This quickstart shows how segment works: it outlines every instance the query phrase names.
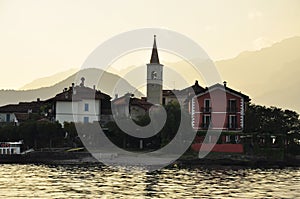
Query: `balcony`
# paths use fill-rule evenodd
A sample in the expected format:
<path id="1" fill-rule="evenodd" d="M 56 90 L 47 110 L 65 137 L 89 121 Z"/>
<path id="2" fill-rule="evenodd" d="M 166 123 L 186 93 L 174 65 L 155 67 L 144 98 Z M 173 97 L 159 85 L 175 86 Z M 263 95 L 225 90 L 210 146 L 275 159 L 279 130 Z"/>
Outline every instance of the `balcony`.
<path id="1" fill-rule="evenodd" d="M 201 126 L 202 129 L 208 129 L 210 125 L 209 123 L 202 123 Z"/>
<path id="2" fill-rule="evenodd" d="M 212 109 L 211 107 L 201 107 L 201 112 L 206 113 L 211 113 Z"/>
<path id="3" fill-rule="evenodd" d="M 234 113 L 238 112 L 238 108 L 236 107 L 227 107 L 227 112 L 230 113 Z"/>
<path id="4" fill-rule="evenodd" d="M 226 126 L 229 130 L 237 130 L 238 128 L 238 127 L 237 123 L 227 123 Z"/>

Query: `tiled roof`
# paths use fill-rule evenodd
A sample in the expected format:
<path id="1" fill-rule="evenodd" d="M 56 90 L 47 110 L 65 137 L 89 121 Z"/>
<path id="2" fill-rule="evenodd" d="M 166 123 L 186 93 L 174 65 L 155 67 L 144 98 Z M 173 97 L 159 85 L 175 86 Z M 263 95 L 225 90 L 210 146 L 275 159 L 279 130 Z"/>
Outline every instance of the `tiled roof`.
<path id="1" fill-rule="evenodd" d="M 218 84 L 215 84 L 207 88 L 205 88 L 205 89 L 204 93 L 205 92 L 211 89 L 219 87 L 220 88 L 225 88 L 225 90 L 240 96 L 243 98 L 244 98 L 245 101 L 249 102 L 250 100 L 249 96 L 246 95 L 242 93 L 230 88 L 227 86 L 225 86 L 221 84 L 217 83 Z"/>
<path id="2" fill-rule="evenodd" d="M 29 118 L 29 114 L 27 113 L 15 113 L 15 116 L 18 122 L 22 122 L 28 120 Z"/>
<path id="3" fill-rule="evenodd" d="M 153 104 L 150 103 L 144 100 L 143 100 L 136 98 L 130 98 L 130 105 L 133 106 L 138 106 L 144 109 L 145 110 L 149 110 L 149 109 Z"/>
<path id="4" fill-rule="evenodd" d="M 199 95 L 203 94 L 211 89 L 218 88 L 225 88 L 226 91 L 233 93 L 242 97 L 246 102 L 250 101 L 250 97 L 242 93 L 223 85 L 218 83 L 213 85 L 209 87 L 204 88 L 199 85 L 197 80 L 194 85 L 185 89 L 184 89 L 178 92 L 182 95 L 186 95 L 187 99 L 190 99 L 195 96 L 193 95 L 189 96 L 189 94 L 193 93 L 191 92 L 194 91 L 195 95 Z"/>
<path id="5" fill-rule="evenodd" d="M 130 106 L 138 106 L 144 109 L 144 110 L 148 110 L 153 104 L 150 103 L 145 100 L 132 97 L 130 96 L 132 95 L 127 94 L 119 98 L 113 100 L 112 103 L 114 103 L 116 105 L 126 105 L 128 102 L 129 99 Z"/>
<path id="6" fill-rule="evenodd" d="M 71 87 L 69 89 L 62 92 L 56 95 L 53 99 L 55 101 L 80 101 L 84 99 L 95 99 L 99 100 L 103 99 L 110 100 L 111 98 L 110 96 L 98 90 L 95 90 L 91 88 L 83 86 L 77 86 L 73 87 L 75 88 Z"/>
<path id="7" fill-rule="evenodd" d="M 182 95 L 185 94 L 187 95 L 187 98 L 189 94 L 193 92 L 196 94 L 194 95 L 197 95 L 205 91 L 205 88 L 201 87 L 198 82 L 199 81 L 195 81 L 195 84 L 192 86 L 186 88 L 180 91 L 180 92 Z"/>
<path id="8" fill-rule="evenodd" d="M 163 97 L 174 96 L 175 98 L 174 89 L 173 91 L 171 90 L 163 90 L 163 95 L 162 93 Z"/>
<path id="9" fill-rule="evenodd" d="M 0 113 L 29 113 L 27 112 L 38 113 L 40 111 L 40 107 L 44 105 L 46 103 L 43 101 L 37 101 L 33 102 L 21 102 L 18 104 L 11 104 L 0 107 Z"/>

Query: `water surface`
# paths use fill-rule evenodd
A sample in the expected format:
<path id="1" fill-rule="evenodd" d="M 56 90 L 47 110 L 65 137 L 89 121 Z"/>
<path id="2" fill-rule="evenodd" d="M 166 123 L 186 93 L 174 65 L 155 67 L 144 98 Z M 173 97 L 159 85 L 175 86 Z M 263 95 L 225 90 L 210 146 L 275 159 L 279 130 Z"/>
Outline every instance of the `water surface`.
<path id="1" fill-rule="evenodd" d="M 137 168 L 133 168 L 129 170 L 122 168 L 97 167 L 93 166 L 88 167 L 70 166 L 25 165 L 1 165 L 0 176 L 0 198 L 13 198 L 17 197 L 26 198 L 129 198 L 300 198 L 300 169 L 289 168 L 287 169 L 240 169 L 236 170 L 226 169 L 164 169 L 150 173 L 143 169 Z"/>

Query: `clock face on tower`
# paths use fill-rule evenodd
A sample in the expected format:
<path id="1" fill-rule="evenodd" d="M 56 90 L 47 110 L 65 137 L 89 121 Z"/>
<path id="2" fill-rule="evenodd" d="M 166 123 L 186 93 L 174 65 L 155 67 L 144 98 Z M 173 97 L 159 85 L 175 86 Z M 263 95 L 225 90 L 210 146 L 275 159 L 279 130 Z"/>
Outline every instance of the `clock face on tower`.
<path id="1" fill-rule="evenodd" d="M 157 79 L 157 72 L 155 71 L 154 70 L 151 74 L 151 79 Z"/>

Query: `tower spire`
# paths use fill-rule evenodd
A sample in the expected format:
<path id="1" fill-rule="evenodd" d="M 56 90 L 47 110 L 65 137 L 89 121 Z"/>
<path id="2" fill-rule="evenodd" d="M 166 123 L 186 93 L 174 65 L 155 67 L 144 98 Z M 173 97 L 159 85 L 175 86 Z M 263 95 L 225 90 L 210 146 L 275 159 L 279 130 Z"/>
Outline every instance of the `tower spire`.
<path id="1" fill-rule="evenodd" d="M 152 51 L 150 62 L 151 63 L 158 63 L 159 65 L 159 59 L 157 50 L 156 39 L 156 35 L 154 35 L 154 41 Z"/>

